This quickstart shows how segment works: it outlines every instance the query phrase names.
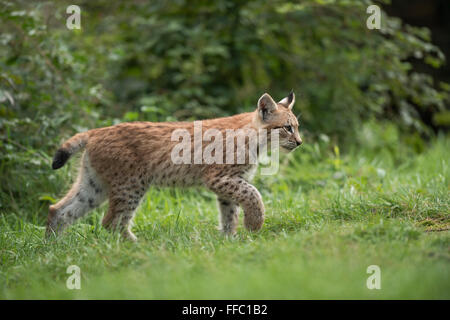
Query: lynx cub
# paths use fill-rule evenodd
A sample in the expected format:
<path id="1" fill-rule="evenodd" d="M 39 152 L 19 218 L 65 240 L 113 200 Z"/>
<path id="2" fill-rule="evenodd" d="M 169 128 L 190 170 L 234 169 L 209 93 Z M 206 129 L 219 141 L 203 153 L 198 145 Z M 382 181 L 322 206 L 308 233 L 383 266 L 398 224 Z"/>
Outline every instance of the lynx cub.
<path id="1" fill-rule="evenodd" d="M 174 147 L 180 142 L 173 139 L 173 132 L 178 129 L 184 129 L 190 136 L 195 136 L 194 122 L 131 122 L 103 128 L 94 129 L 77 134 L 65 142 L 55 154 L 52 165 L 53 169 L 61 168 L 74 153 L 84 149 L 79 173 L 76 181 L 64 198 L 54 205 L 50 205 L 46 235 L 58 234 L 65 228 L 109 198 L 109 208 L 102 222 L 103 226 L 110 229 L 118 229 L 124 237 L 134 241 L 136 237 L 131 231 L 131 223 L 134 213 L 147 189 L 151 186 L 179 186 L 184 187 L 202 185 L 217 194 L 220 213 L 220 229 L 227 234 L 234 234 L 237 226 L 239 205 L 244 209 L 244 225 L 249 230 L 255 231 L 261 229 L 264 219 L 264 206 L 260 193 L 249 181 L 258 164 L 249 162 L 249 152 L 241 162 L 233 163 L 226 162 L 226 154 L 240 152 L 234 145 L 230 147 L 223 140 L 223 150 L 215 150 L 214 158 L 220 160 L 213 163 L 183 163 L 174 163 L 172 156 Z M 259 98 L 256 111 L 233 116 L 201 121 L 203 130 L 213 129 L 217 132 L 226 134 L 230 129 L 238 130 L 237 139 L 244 134 L 245 150 L 249 151 L 250 140 L 246 133 L 252 130 L 259 136 L 266 135 L 266 143 L 258 143 L 256 153 L 271 144 L 272 131 L 277 130 L 280 148 L 290 152 L 302 143 L 298 130 L 298 120 L 291 111 L 295 101 L 295 97 L 292 91 L 288 96 L 277 103 L 266 93 Z M 194 138 L 189 141 L 190 152 L 188 159 L 192 159 L 197 146 Z M 200 150 L 207 151 L 208 143 L 203 143 Z"/>

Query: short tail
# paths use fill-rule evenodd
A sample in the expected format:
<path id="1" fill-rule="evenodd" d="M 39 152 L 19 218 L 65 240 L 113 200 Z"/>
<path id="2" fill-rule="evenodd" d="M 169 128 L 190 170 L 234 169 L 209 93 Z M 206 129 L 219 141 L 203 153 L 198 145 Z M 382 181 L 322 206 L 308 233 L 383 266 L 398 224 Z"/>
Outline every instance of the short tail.
<path id="1" fill-rule="evenodd" d="M 52 169 L 58 169 L 62 167 L 72 155 L 81 150 L 86 146 L 89 136 L 87 132 L 82 132 L 84 133 L 79 133 L 75 135 L 61 145 L 61 146 L 57 151 L 53 159 L 52 165 Z"/>

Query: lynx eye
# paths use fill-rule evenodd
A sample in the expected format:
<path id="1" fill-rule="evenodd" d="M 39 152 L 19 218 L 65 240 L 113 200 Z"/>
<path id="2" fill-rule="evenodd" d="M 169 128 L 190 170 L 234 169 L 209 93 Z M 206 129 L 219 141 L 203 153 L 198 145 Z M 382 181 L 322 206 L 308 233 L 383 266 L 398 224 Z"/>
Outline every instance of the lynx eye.
<path id="1" fill-rule="evenodd" d="M 287 125 L 289 126 L 285 126 L 284 129 L 288 132 L 292 134 L 294 131 L 292 127 L 293 126 Z"/>

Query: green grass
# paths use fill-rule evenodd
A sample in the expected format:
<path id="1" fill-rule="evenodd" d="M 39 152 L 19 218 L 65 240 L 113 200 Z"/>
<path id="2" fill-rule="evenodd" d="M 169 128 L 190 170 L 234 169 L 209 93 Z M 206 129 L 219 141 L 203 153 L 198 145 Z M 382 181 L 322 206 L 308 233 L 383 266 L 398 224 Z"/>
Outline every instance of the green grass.
<path id="1" fill-rule="evenodd" d="M 60 195 L 62 186 L 68 187 L 73 167 L 52 174 L 33 199 L 11 198 L 13 209 L 0 215 L 0 299 L 148 298 L 153 299 L 370 299 L 446 299 L 450 299 L 449 172 L 450 139 L 441 137 L 421 154 L 401 151 L 360 150 L 339 156 L 339 150 L 312 145 L 282 158 L 283 164 L 277 176 L 257 177 L 255 184 L 261 192 L 266 206 L 266 222 L 261 232 L 253 234 L 247 232 L 240 226 L 236 238 L 225 238 L 216 231 L 217 211 L 213 194 L 203 190 L 150 190 L 135 219 L 134 233 L 140 238 L 136 244 L 124 241 L 116 234 L 111 234 L 100 227 L 104 206 L 71 228 L 57 241 L 44 241 L 44 228 L 47 200 Z M 66 289 L 67 266 L 77 264 L 82 271 L 81 290 Z M 368 265 L 378 265 L 381 269 L 381 290 L 369 290 L 366 286 Z"/>

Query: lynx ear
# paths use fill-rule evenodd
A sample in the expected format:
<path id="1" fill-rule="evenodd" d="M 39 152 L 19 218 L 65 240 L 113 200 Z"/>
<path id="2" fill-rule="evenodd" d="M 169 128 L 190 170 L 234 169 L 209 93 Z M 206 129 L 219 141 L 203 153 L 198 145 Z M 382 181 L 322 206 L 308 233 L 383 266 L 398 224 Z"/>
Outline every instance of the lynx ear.
<path id="1" fill-rule="evenodd" d="M 287 107 L 288 109 L 292 110 L 293 106 L 295 102 L 295 95 L 292 89 L 288 96 L 279 101 L 278 103 L 283 105 Z"/>
<path id="2" fill-rule="evenodd" d="M 265 93 L 259 98 L 258 103 L 258 109 L 260 116 L 262 120 L 266 120 L 270 114 L 277 110 L 278 107 L 276 103 L 268 93 Z"/>

